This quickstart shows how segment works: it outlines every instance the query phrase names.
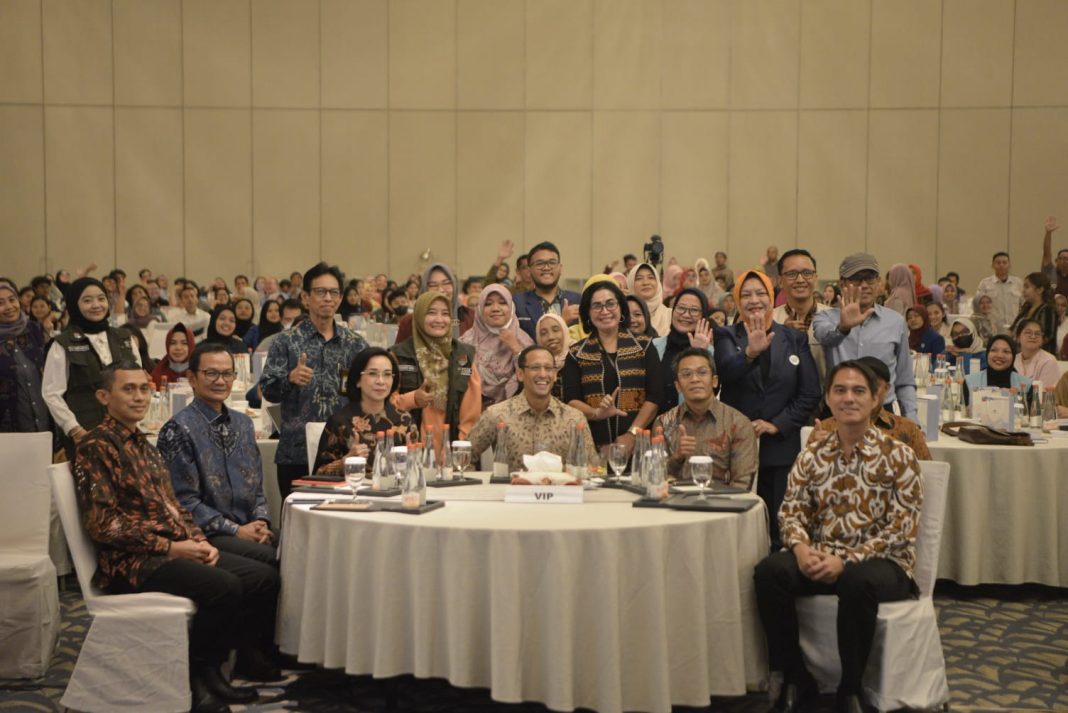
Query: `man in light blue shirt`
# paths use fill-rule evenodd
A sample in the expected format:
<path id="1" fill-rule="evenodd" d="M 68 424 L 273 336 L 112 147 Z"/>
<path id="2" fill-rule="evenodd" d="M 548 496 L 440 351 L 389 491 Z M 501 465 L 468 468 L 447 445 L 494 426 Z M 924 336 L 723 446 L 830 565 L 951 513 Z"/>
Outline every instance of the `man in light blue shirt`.
<path id="1" fill-rule="evenodd" d="M 917 421 L 915 382 L 908 339 L 908 329 L 903 317 L 896 312 L 876 304 L 875 299 L 880 281 L 880 270 L 875 257 L 866 253 L 855 253 L 844 258 L 840 265 L 839 272 L 842 291 L 842 307 L 818 312 L 813 319 L 812 327 L 815 337 L 824 349 L 828 371 L 841 362 L 867 356 L 877 357 L 888 365 L 891 377 L 887 406 L 897 399 L 902 415 Z"/>

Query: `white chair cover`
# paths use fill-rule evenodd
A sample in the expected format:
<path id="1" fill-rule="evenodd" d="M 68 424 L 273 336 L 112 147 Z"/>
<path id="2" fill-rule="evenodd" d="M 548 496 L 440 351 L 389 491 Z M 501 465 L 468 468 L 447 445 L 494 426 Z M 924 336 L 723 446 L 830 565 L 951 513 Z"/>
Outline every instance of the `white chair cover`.
<path id="1" fill-rule="evenodd" d="M 305 427 L 306 435 L 306 448 L 308 471 L 309 475 L 314 473 L 314 468 L 319 442 L 326 425 L 325 422 L 308 422 Z"/>
<path id="2" fill-rule="evenodd" d="M 950 466 L 945 462 L 921 461 L 923 501 L 916 547 L 916 563 L 914 578 L 920 591 L 919 599 L 880 604 L 874 641 L 864 679 L 864 690 L 868 703 L 883 711 L 901 708 L 935 708 L 948 701 L 949 695 L 942 647 L 932 597 L 937 571 Z M 800 642 L 806 665 L 824 691 L 835 691 L 841 675 L 836 632 L 837 598 L 831 595 L 798 598 L 796 603 L 799 621 Z"/>
<path id="3" fill-rule="evenodd" d="M 159 360 L 166 356 L 166 336 L 168 332 L 174 325 L 170 323 L 151 322 L 143 332 L 147 341 L 147 346 L 149 355 L 152 359 Z"/>
<path id="4" fill-rule="evenodd" d="M 52 433 L 0 433 L 0 487 L 6 495 L 0 499 L 0 643 L 0 678 L 36 678 L 45 675 L 55 646 L 60 621 L 56 571 L 49 554 L 50 509 L 51 503 L 46 473 L 51 459 Z"/>
<path id="5" fill-rule="evenodd" d="M 188 623 L 194 611 L 194 604 L 188 599 L 162 593 L 106 595 L 91 583 L 97 567 L 96 551 L 85 530 L 80 517 L 73 479 L 67 463 L 50 467 L 51 481 L 81 589 L 93 620 L 60 704 L 69 708 L 90 713 L 115 711 L 176 713 L 188 710 L 191 706 L 188 667 Z"/>

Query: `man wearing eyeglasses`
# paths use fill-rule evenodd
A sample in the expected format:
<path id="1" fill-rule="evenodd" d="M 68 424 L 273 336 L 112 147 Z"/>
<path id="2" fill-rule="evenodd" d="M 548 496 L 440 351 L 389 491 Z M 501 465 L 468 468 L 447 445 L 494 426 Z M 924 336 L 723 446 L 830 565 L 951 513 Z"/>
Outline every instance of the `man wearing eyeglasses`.
<path id="1" fill-rule="evenodd" d="M 874 256 L 866 253 L 855 253 L 843 259 L 838 270 L 842 287 L 842 307 L 829 309 L 817 313 L 812 322 L 812 329 L 816 339 L 823 347 L 827 369 L 833 369 L 836 364 L 866 356 L 873 356 L 883 361 L 890 370 L 890 389 L 884 403 L 889 407 L 896 399 L 902 415 L 917 421 L 915 383 L 908 340 L 908 328 L 902 315 L 875 303 L 881 286 L 879 266 Z"/>
<path id="2" fill-rule="evenodd" d="M 808 334 L 811 351 L 819 373 L 821 386 L 825 383 L 826 369 L 825 357 L 811 328 L 813 320 L 817 313 L 830 308 L 816 301 L 815 294 L 818 277 L 816 259 L 805 249 L 792 249 L 785 252 L 778 261 L 777 268 L 780 288 L 786 297 L 786 302 L 774 308 L 772 315 L 774 321 Z"/>
<path id="3" fill-rule="evenodd" d="M 750 419 L 739 411 L 719 401 L 714 394 L 719 382 L 712 357 L 707 349 L 691 347 L 680 352 L 673 365 L 676 387 L 684 401 L 658 417 L 653 427 L 664 427 L 670 456 L 668 466 L 670 476 L 677 477 L 691 455 L 707 455 L 713 458 L 712 479 L 748 490 L 757 469 L 756 434 Z"/>
<path id="4" fill-rule="evenodd" d="M 338 267 L 321 262 L 304 273 L 302 299 L 308 311 L 307 319 L 291 329 L 277 335 L 269 350 L 260 383 L 264 399 L 281 404 L 282 421 L 280 439 L 275 458 L 281 496 L 289 496 L 292 480 L 308 474 L 305 428 L 307 422 L 325 422 L 341 404 L 341 375 L 358 353 L 367 347 L 366 341 L 346 326 L 334 323 L 334 315 L 340 305 L 344 277 Z"/>
<path id="5" fill-rule="evenodd" d="M 543 242 L 534 246 L 529 253 L 529 266 L 534 289 L 514 295 L 515 308 L 520 327 L 532 338 L 536 340 L 536 326 L 539 319 L 545 314 L 551 312 L 562 316 L 568 324 L 573 324 L 578 320 L 581 297 L 577 292 L 559 289 L 559 283 L 562 272 L 562 265 L 558 248 L 552 242 Z"/>

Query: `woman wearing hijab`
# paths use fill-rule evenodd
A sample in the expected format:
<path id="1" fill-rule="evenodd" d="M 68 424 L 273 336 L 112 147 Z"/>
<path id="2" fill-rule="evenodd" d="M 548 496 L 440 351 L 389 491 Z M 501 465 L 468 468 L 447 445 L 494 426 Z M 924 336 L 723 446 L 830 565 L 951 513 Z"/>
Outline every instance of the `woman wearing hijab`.
<path id="1" fill-rule="evenodd" d="M 649 313 L 644 301 L 634 295 L 626 295 L 626 302 L 628 313 L 628 330 L 635 335 L 644 335 L 651 339 L 658 338 L 658 335 L 652 326 Z"/>
<path id="2" fill-rule="evenodd" d="M 85 277 L 74 281 L 68 290 L 69 324 L 54 341 L 48 352 L 43 375 L 42 394 L 55 422 L 62 442 L 71 458 L 75 444 L 103 420 L 106 411 L 94 395 L 102 384 L 101 373 L 103 368 L 116 361 L 134 361 L 141 365 L 140 356 L 128 330 L 109 326 L 110 311 L 104 285 L 94 278 Z"/>
<path id="3" fill-rule="evenodd" d="M 580 303 L 580 319 L 589 336 L 571 346 L 563 371 L 565 402 L 579 410 L 589 420 L 591 436 L 598 447 L 618 442 L 632 449 L 634 441 L 633 429 L 649 427 L 657 414 L 663 397 L 660 361 L 647 336 L 631 334 L 626 327 L 628 318 L 624 311 L 625 297 L 613 280 L 603 280 L 584 288 Z"/>
<path id="4" fill-rule="evenodd" d="M 964 317 L 957 317 L 953 321 L 950 331 L 951 341 L 946 344 L 947 363 L 951 365 L 959 365 L 966 375 L 971 372 L 971 356 L 978 360 L 977 370 L 986 369 L 985 345 L 971 319 Z"/>
<path id="5" fill-rule="evenodd" d="M 146 329 L 152 324 L 165 321 L 153 314 L 149 298 L 145 295 L 138 293 L 134 298 L 131 309 L 128 315 L 127 326 L 132 326 L 136 328 L 140 331 Z"/>
<path id="6" fill-rule="evenodd" d="M 233 308 L 236 319 L 236 327 L 234 332 L 235 336 L 243 340 L 245 336 L 254 324 L 255 309 L 253 303 L 247 298 L 242 297 L 235 300 L 233 304 Z"/>
<path id="7" fill-rule="evenodd" d="M 913 273 L 906 264 L 899 263 L 891 266 L 887 279 L 889 295 L 885 301 L 884 306 L 895 311 L 904 316 L 909 307 L 917 303 Z"/>
<path id="8" fill-rule="evenodd" d="M 930 288 L 923 283 L 922 272 L 919 266 L 914 264 L 907 264 L 913 275 L 913 282 L 916 295 L 915 299 L 915 303 L 922 304 L 927 304 L 932 298 L 932 294 Z"/>
<path id="9" fill-rule="evenodd" d="M 212 312 L 204 341 L 221 345 L 233 354 L 242 354 L 247 353 L 247 348 L 242 340 L 236 336 L 237 317 L 232 306 L 224 304 L 215 307 Z"/>
<path id="10" fill-rule="evenodd" d="M 664 302 L 666 306 L 670 307 L 672 299 L 681 285 L 683 276 L 683 268 L 675 263 L 671 263 L 662 269 Z"/>
<path id="11" fill-rule="evenodd" d="M 410 412 L 423 433 L 430 426 L 449 425 L 450 440 L 465 439 L 481 413 L 481 385 L 479 372 L 475 365 L 475 350 L 454 336 L 455 303 L 451 295 L 434 290 L 419 295 L 411 316 L 412 335 L 391 348 L 399 364 L 400 388 L 393 398 L 394 408 Z"/>
<path id="12" fill-rule="evenodd" d="M 351 316 L 356 316 L 369 315 L 375 310 L 370 301 L 364 299 L 361 295 L 363 280 L 355 280 L 345 288 L 343 298 L 338 312 L 347 324 Z"/>
<path id="13" fill-rule="evenodd" d="M 722 388 L 720 398 L 723 403 L 738 410 L 751 420 L 760 444 L 757 492 L 767 505 L 769 513 L 777 513 L 784 497 L 788 474 L 801 449 L 800 429 L 809 423 L 819 404 L 822 396 L 818 371 L 811 352 L 807 334 L 772 321 L 774 287 L 768 275 L 754 269 L 741 273 L 731 292 L 740 310 L 737 324 L 715 330 L 715 363 Z M 773 548 L 778 548 L 779 535 L 777 517 L 770 517 L 770 531 Z"/>
<path id="14" fill-rule="evenodd" d="M 1010 388 L 1026 390 L 1030 389 L 1032 379 L 1022 375 L 1016 371 L 1015 362 L 1018 352 L 1018 348 L 1014 339 L 1008 335 L 1000 334 L 993 336 L 987 346 L 986 355 L 987 368 L 968 375 L 964 378 L 968 390 L 987 387 Z"/>
<path id="15" fill-rule="evenodd" d="M 618 271 L 609 272 L 609 277 L 616 282 L 625 295 L 629 295 L 629 284 L 626 275 Z"/>
<path id="16" fill-rule="evenodd" d="M 450 301 L 452 312 L 453 323 L 452 336 L 457 338 L 473 326 L 474 312 L 469 310 L 464 319 L 460 320 L 456 279 L 452 271 L 444 263 L 433 263 L 427 267 L 422 276 L 421 283 L 422 292 L 439 291 Z M 398 321 L 397 344 L 412 336 L 414 314 L 407 314 Z"/>
<path id="17" fill-rule="evenodd" d="M 905 316 L 909 332 L 909 346 L 914 353 L 930 354 L 933 364 L 937 355 L 945 353 L 945 339 L 930 326 L 927 308 L 920 303 L 907 308 Z"/>
<path id="18" fill-rule="evenodd" d="M 47 406 L 41 397 L 42 377 L 45 361 L 45 344 L 48 338 L 41 324 L 31 320 L 23 313 L 16 288 L 5 282 L 0 282 L 0 432 L 38 432 L 51 430 L 51 419 Z"/>
<path id="19" fill-rule="evenodd" d="M 281 306 L 276 300 L 267 300 L 260 311 L 259 323 L 251 327 L 244 336 L 243 341 L 248 350 L 255 350 L 263 340 L 282 331 Z"/>
<path id="20" fill-rule="evenodd" d="M 563 380 L 561 371 L 565 363 L 572 342 L 567 324 L 561 316 L 550 312 L 542 315 L 536 324 L 537 345 L 547 348 L 553 356 L 554 362 L 557 372 L 557 377 L 554 383 L 552 395 L 559 400 L 563 401 Z"/>
<path id="21" fill-rule="evenodd" d="M 702 348 L 713 354 L 712 341 L 713 331 L 708 320 L 708 306 L 703 292 L 695 288 L 683 288 L 677 295 L 672 308 L 672 323 L 668 336 L 654 338 L 652 343 L 658 354 L 664 369 L 663 389 L 664 397 L 660 407 L 660 413 L 664 413 L 679 404 L 682 400 L 675 386 L 674 362 L 679 353 L 690 347 Z"/>
<path id="22" fill-rule="evenodd" d="M 533 344 L 533 340 L 518 325 L 511 293 L 505 285 L 491 284 L 481 291 L 474 313 L 474 326 L 460 337 L 460 342 L 474 347 L 481 385 L 483 409 L 511 397 L 518 391 L 519 383 L 516 377 L 516 359 L 522 350 Z"/>
<path id="23" fill-rule="evenodd" d="M 642 299 L 648 310 L 650 317 L 650 324 L 659 336 L 666 336 L 670 330 L 671 318 L 671 310 L 663 302 L 664 289 L 659 280 L 653 266 L 648 263 L 638 263 L 628 272 L 628 283 L 630 287 L 630 293 Z"/>
<path id="24" fill-rule="evenodd" d="M 719 304 L 719 297 L 723 294 L 723 290 L 715 280 L 708 261 L 703 258 L 699 258 L 695 263 L 695 269 L 697 276 L 697 288 L 704 294 L 709 305 Z"/>
<path id="25" fill-rule="evenodd" d="M 170 385 L 188 376 L 189 357 L 195 344 L 193 332 L 180 322 L 174 325 L 168 332 L 165 338 L 166 355 L 156 364 L 151 374 L 151 379 L 156 386 L 161 386 L 165 377 Z"/>

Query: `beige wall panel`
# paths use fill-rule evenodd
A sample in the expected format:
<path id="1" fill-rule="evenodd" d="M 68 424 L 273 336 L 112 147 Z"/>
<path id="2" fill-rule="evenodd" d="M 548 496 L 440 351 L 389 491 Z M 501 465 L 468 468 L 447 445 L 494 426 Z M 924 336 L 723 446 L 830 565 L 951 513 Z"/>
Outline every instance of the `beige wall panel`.
<path id="1" fill-rule="evenodd" d="M 183 0 L 183 45 L 185 102 L 187 106 L 249 106 L 251 97 L 251 68 L 250 9 L 248 0 Z"/>
<path id="2" fill-rule="evenodd" d="M 969 294 L 973 294 L 978 281 L 990 273 L 991 254 L 1006 247 L 1009 197 L 1010 133 L 1010 109 L 991 110 L 943 110 L 941 118 L 939 154 L 937 276 L 954 269 L 961 275 L 962 285 Z M 1034 222 L 1031 238 L 1041 237 L 1042 218 Z M 1036 256 L 1033 244 L 1028 259 Z"/>
<path id="3" fill-rule="evenodd" d="M 115 0 L 113 7 L 115 42 L 115 103 L 122 105 L 179 106 L 182 102 L 182 24 L 180 0 Z"/>
<path id="4" fill-rule="evenodd" d="M 115 115 L 116 252 L 119 263 L 130 275 L 144 267 L 173 276 L 183 265 L 183 162 L 181 109 L 118 108 Z"/>
<path id="5" fill-rule="evenodd" d="M 660 124 L 657 114 L 652 112 L 595 112 L 593 127 L 593 265 L 603 265 L 605 259 L 619 256 L 621 246 L 640 246 L 650 235 L 660 232 L 659 176 L 660 164 Z"/>
<path id="6" fill-rule="evenodd" d="M 872 11 L 871 88 L 870 101 L 872 107 L 933 107 L 938 105 L 939 69 L 941 46 L 941 3 L 928 0 L 873 0 Z"/>
<path id="7" fill-rule="evenodd" d="M 862 111 L 803 111 L 800 118 L 798 169 L 798 230 L 797 245 L 810 251 L 816 259 L 821 279 L 836 279 L 838 266 L 843 256 L 863 248 L 866 228 L 865 211 L 867 168 L 867 113 Z"/>
<path id="8" fill-rule="evenodd" d="M 518 246 L 523 251 L 544 240 L 553 241 L 562 250 L 563 272 L 564 277 L 584 277 L 590 274 L 591 267 L 592 133 L 592 114 L 584 112 L 530 112 L 526 118 L 525 243 Z M 599 260 L 617 251 L 610 244 L 603 247 L 604 255 L 593 258 Z"/>
<path id="9" fill-rule="evenodd" d="M 41 15 L 40 0 L 9 0 L 0 4 L 0 66 L 6 69 L 0 73 L 0 102 L 42 102 L 42 80 Z"/>
<path id="10" fill-rule="evenodd" d="M 797 113 L 785 112 L 735 112 L 731 115 L 729 171 L 729 230 L 727 243 L 728 263 L 736 271 L 756 263 L 768 245 L 775 244 L 782 250 L 794 246 L 796 237 L 797 187 Z"/>
<path id="11" fill-rule="evenodd" d="M 457 210 L 457 241 L 458 255 L 457 268 L 464 275 L 485 273 L 501 240 L 508 239 L 522 245 L 524 222 L 524 166 L 525 132 L 523 115 L 515 112 L 461 112 L 458 117 Z"/>
<path id="12" fill-rule="evenodd" d="M 1016 109 L 1012 121 L 1012 153 L 1011 196 L 1009 231 L 1009 251 L 1013 258 L 1013 273 L 1022 276 L 1039 268 L 1044 218 L 1051 214 L 1057 216 L 1062 226 L 1068 223 L 1068 197 L 1064 188 L 1068 185 L 1068 163 L 1050 158 L 1068 156 L 1068 108 L 1050 109 Z M 1053 251 L 1068 247 L 1068 228 L 1062 228 L 1054 234 Z"/>
<path id="13" fill-rule="evenodd" d="M 320 24 L 318 0 L 252 0 L 252 101 L 255 106 L 300 108 L 310 108 L 319 106 Z"/>
<path id="14" fill-rule="evenodd" d="M 112 38 L 111 3 L 107 0 L 43 0 L 44 86 L 45 100 L 50 103 L 70 103 L 108 105 L 112 104 Z"/>
<path id="15" fill-rule="evenodd" d="M 299 110 L 254 110 L 253 115 L 253 241 L 257 272 L 280 274 L 296 269 L 302 271 L 320 259 L 320 164 L 319 159 L 320 137 L 318 112 Z"/>
<path id="16" fill-rule="evenodd" d="M 802 27 L 801 46 L 800 103 L 803 108 L 847 108 L 866 107 L 868 101 L 869 49 L 871 9 L 869 0 L 809 0 L 802 5 L 801 18 Z"/>
<path id="17" fill-rule="evenodd" d="M 525 17 L 523 0 L 459 0 L 457 8 L 458 15 L 457 78 L 459 107 L 474 109 L 521 109 L 524 104 L 524 29 Z"/>
<path id="18" fill-rule="evenodd" d="M 390 107 L 395 108 L 452 108 L 456 106 L 456 0 L 394 0 L 389 7 L 389 79 Z"/>
<path id="19" fill-rule="evenodd" d="M 0 245 L 4 245 L 2 273 L 21 286 L 45 270 L 45 225 L 44 144 L 42 132 L 42 106 L 0 106 L 0 165 L 8 167 L 0 173 Z"/>
<path id="20" fill-rule="evenodd" d="M 659 106 L 661 75 L 661 20 L 660 3 L 653 0 L 595 0 L 594 27 L 594 107 L 600 109 L 654 109 Z"/>
<path id="21" fill-rule="evenodd" d="M 103 268 L 113 262 L 115 257 L 114 182 L 112 109 L 99 107 L 45 107 L 45 143 L 47 211 L 47 253 L 51 264 L 70 267 L 84 266 L 95 260 Z"/>
<path id="22" fill-rule="evenodd" d="M 393 112 L 390 117 L 389 139 L 390 221 L 390 274 L 406 275 L 418 269 L 418 255 L 425 250 L 431 250 L 433 260 L 455 266 L 456 258 L 456 117 L 452 112 Z"/>
<path id="23" fill-rule="evenodd" d="M 352 108 L 383 108 L 387 106 L 388 60 L 387 42 L 388 0 L 321 0 L 321 62 L 322 106 L 327 107 Z"/>
<path id="24" fill-rule="evenodd" d="M 868 191 L 867 249 L 877 257 L 884 273 L 894 262 L 913 263 L 921 267 L 925 282 L 930 283 L 934 271 L 938 158 L 938 112 L 917 110 L 913 111 L 873 111 L 870 118 Z"/>
<path id="25" fill-rule="evenodd" d="M 1013 67 L 1013 100 L 1015 105 L 1047 106 L 1068 104 L 1068 45 L 1065 41 L 1066 28 L 1068 28 L 1068 3 L 1061 0 L 1019 0 L 1016 4 L 1015 31 L 1015 55 Z"/>
<path id="26" fill-rule="evenodd" d="M 795 108 L 798 101 L 798 82 L 800 5 L 798 0 L 733 0 L 731 14 L 731 107 L 738 109 Z"/>
<path id="27" fill-rule="evenodd" d="M 322 115 L 322 255 L 324 260 L 341 265 L 348 276 L 358 276 L 386 270 L 388 266 L 388 139 L 387 116 L 384 112 L 324 111 Z"/>
<path id="28" fill-rule="evenodd" d="M 526 0 L 526 106 L 531 109 L 583 109 L 592 106 L 593 84 L 593 0 Z"/>
<path id="29" fill-rule="evenodd" d="M 1013 63 L 1013 32 L 1015 3 L 1011 0 L 945 0 L 943 15 L 943 35 L 941 100 L 943 106 L 1004 106 L 1011 103 Z"/>
<path id="30" fill-rule="evenodd" d="M 714 251 L 726 248 L 728 187 L 727 179 L 728 159 L 728 116 L 726 112 L 665 112 L 662 117 L 662 136 L 663 156 L 660 185 L 661 214 L 660 227 L 669 255 L 674 255 L 684 264 L 692 264 L 699 256 L 711 260 Z"/>
<path id="31" fill-rule="evenodd" d="M 230 275 L 251 270 L 252 253 L 251 160 L 251 121 L 249 110 L 205 110 L 187 110 L 184 114 L 185 267 L 188 276 L 201 281 L 219 274 Z"/>
<path id="32" fill-rule="evenodd" d="M 662 107 L 670 109 L 722 109 L 728 106 L 729 56 L 730 52 L 730 13 L 728 0 L 664 0 L 662 12 Z"/>

